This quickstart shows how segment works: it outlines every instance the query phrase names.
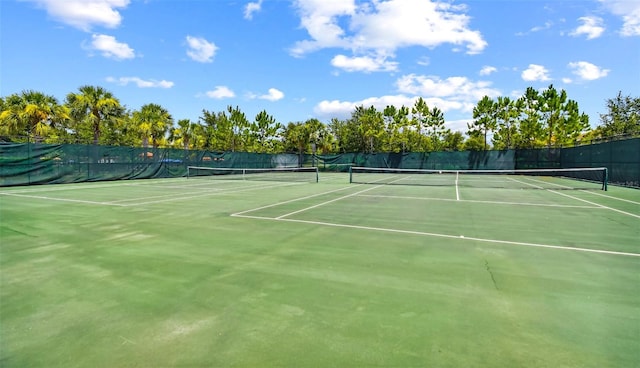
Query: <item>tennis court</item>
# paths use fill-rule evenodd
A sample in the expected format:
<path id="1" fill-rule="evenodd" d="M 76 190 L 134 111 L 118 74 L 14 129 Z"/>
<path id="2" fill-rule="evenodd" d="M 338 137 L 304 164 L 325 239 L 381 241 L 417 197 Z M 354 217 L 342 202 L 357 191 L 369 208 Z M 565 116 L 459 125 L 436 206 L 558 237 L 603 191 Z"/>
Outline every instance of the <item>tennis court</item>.
<path id="1" fill-rule="evenodd" d="M 274 178 L 245 175 L 209 175 L 198 177 L 1 188 L 0 193 L 0 353 L 2 366 L 144 366 L 431 366 L 630 367 L 640 365 L 640 190 L 610 186 L 603 192 L 600 184 L 541 176 L 488 175 L 468 178 L 460 173 L 438 172 L 430 176 L 404 172 L 320 173 L 314 182 L 315 173 Z"/>

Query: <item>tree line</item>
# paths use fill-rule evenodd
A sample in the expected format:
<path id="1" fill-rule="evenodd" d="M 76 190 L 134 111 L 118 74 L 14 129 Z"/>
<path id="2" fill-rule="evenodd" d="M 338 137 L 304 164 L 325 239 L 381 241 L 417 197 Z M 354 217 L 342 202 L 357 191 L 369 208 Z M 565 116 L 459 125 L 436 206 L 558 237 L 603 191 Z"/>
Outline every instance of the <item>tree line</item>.
<path id="1" fill-rule="evenodd" d="M 438 108 L 429 106 L 423 98 L 418 98 L 412 107 L 388 105 L 381 111 L 373 107 L 357 106 L 347 119 L 333 118 L 327 125 L 314 118 L 301 122 L 280 123 L 264 109 L 251 119 L 238 107 L 229 106 L 222 111 L 203 110 L 197 122 L 186 119 L 175 120 L 166 108 L 150 102 L 131 112 L 109 91 L 99 86 L 86 85 L 67 95 L 62 104 L 52 96 L 38 91 L 28 90 L 0 98 L 0 136 L 10 137 L 42 143 L 64 143 L 153 147 L 167 147 L 219 151 L 323 153 L 358 152 L 412 152 L 534 148 L 573 145 L 580 141 L 620 135 L 640 136 L 640 98 L 619 95 L 606 101 L 607 113 L 600 115 L 600 125 L 594 129 L 590 128 L 588 116 L 580 111 L 577 101 L 568 98 L 566 91 L 557 89 L 552 85 L 541 91 L 528 87 L 522 97 L 512 98 L 501 96 L 495 99 L 485 96 L 473 108 L 473 120 L 467 126 L 466 136 L 461 132 L 453 132 L 445 126 L 444 113 Z"/>

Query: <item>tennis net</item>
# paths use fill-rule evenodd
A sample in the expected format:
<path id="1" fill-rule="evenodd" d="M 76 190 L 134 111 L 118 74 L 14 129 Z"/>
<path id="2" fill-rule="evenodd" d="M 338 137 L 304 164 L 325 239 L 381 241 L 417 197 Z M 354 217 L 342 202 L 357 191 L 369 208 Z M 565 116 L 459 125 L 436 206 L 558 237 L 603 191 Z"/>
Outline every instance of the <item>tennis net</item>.
<path id="1" fill-rule="evenodd" d="M 275 168 L 217 168 L 207 167 L 187 166 L 187 178 L 204 178 L 211 179 L 234 180 L 274 181 L 295 182 L 318 182 L 318 169 L 315 167 L 297 167 Z"/>
<path id="2" fill-rule="evenodd" d="M 598 189 L 607 190 L 607 169 L 603 167 L 599 168 L 534 169 L 504 170 L 435 170 L 351 167 L 350 172 L 350 183 L 371 184 L 418 185 L 435 186 L 458 186 L 488 188 L 539 189 L 552 189 L 556 190 L 569 189 Z"/>

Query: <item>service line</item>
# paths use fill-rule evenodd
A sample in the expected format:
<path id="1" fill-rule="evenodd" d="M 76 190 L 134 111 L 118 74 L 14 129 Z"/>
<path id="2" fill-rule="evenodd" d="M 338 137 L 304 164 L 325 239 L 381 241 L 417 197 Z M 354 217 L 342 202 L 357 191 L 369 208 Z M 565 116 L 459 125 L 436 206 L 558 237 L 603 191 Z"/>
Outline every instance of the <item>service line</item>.
<path id="1" fill-rule="evenodd" d="M 455 239 L 463 241 L 472 241 L 499 244 L 525 246 L 581 252 L 583 252 L 621 256 L 640 257 L 640 253 L 633 253 L 595 249 L 563 246 L 547 244 L 522 242 L 483 238 L 467 237 L 445 234 L 387 228 L 353 225 L 315 221 L 302 220 L 285 218 L 273 218 L 260 216 L 240 215 L 234 215 L 238 217 L 262 220 L 281 221 L 301 223 L 316 225 L 364 230 L 393 233 L 409 234 L 413 235 Z"/>

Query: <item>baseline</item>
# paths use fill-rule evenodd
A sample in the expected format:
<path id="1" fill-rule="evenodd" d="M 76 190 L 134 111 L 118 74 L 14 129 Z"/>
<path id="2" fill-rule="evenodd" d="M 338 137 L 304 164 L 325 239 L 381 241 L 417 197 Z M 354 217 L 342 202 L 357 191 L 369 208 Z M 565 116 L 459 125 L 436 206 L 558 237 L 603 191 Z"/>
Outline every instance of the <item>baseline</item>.
<path id="1" fill-rule="evenodd" d="M 345 187 L 329 191 L 315 194 L 284 201 L 278 202 L 272 204 L 259 207 L 231 214 L 231 216 L 239 216 L 243 214 L 277 206 L 294 202 L 307 199 L 316 197 L 340 191 L 346 190 L 352 188 L 348 186 Z"/>
<path id="2" fill-rule="evenodd" d="M 581 192 L 583 192 L 599 196 L 620 201 L 626 202 L 628 203 L 640 205 L 640 202 L 630 200 L 621 198 L 615 197 L 592 191 L 585 190 L 581 190 Z"/>
<path id="3" fill-rule="evenodd" d="M 363 184 L 358 184 L 354 186 L 346 186 L 342 188 L 337 189 L 325 192 L 323 192 L 286 201 L 278 202 L 272 204 L 251 209 L 231 214 L 231 216 L 240 216 L 246 213 L 254 212 L 263 209 L 270 208 L 285 204 L 316 197 L 328 194 L 362 186 Z M 337 200 L 349 197 L 358 193 L 355 193 L 350 195 L 344 196 L 340 198 L 309 207 L 303 209 L 295 212 L 283 215 L 281 216 L 289 216 L 295 213 L 302 212 L 309 209 L 314 208 L 327 203 L 333 202 Z M 364 190 L 365 191 L 357 192 L 359 193 L 374 189 L 384 185 L 378 185 L 378 186 Z M 393 182 L 400 180 L 402 178 L 392 181 Z M 378 182 L 384 179 L 379 179 Z"/>
<path id="4" fill-rule="evenodd" d="M 626 215 L 632 217 L 639 218 L 640 220 L 640 215 L 638 215 L 628 212 L 617 209 L 597 203 L 593 202 L 563 193 L 561 193 L 551 189 L 547 189 L 549 192 L 583 202 L 600 207 L 606 209 Z M 563 188 L 570 188 L 570 187 L 558 184 L 552 183 L 552 185 Z M 542 181 L 534 179 L 529 179 L 535 182 L 542 182 Z M 542 187 L 538 187 L 542 189 Z"/>
<path id="5" fill-rule="evenodd" d="M 236 215 L 235 217 L 263 220 L 292 222 L 316 225 L 345 228 L 374 231 L 383 232 L 407 234 L 460 240 L 465 241 L 474 241 L 488 243 L 492 243 L 533 247 L 592 253 L 612 255 L 636 257 L 640 257 L 640 253 L 634 253 L 585 248 L 536 243 L 521 242 L 492 239 L 459 236 L 444 234 L 415 231 L 395 229 L 343 224 L 317 221 L 302 220 L 285 218 L 275 218 L 258 216 L 242 215 Z"/>
<path id="6" fill-rule="evenodd" d="M 311 206 L 289 213 L 279 216 L 278 219 L 284 218 L 293 215 L 331 203 L 347 198 L 372 190 L 379 188 L 384 186 L 386 184 L 381 184 L 361 191 L 344 196 L 327 201 Z M 392 183 L 406 179 L 408 177 L 402 177 L 395 180 L 388 182 Z M 378 182 L 383 179 L 379 179 Z"/>
<path id="7" fill-rule="evenodd" d="M 107 202 L 102 202 L 83 200 L 73 199 L 57 198 L 42 196 L 14 193 L 0 193 L 0 195 L 19 197 L 38 199 L 47 200 L 78 203 L 97 205 L 113 206 L 126 207 L 127 205 L 115 203 Z"/>
<path id="8" fill-rule="evenodd" d="M 240 189 L 234 190 L 222 190 L 209 193 L 202 193 L 195 195 L 184 195 L 179 197 L 175 197 L 151 201 L 137 203 L 127 204 L 121 205 L 127 207 L 132 207 L 145 205 L 149 205 L 173 201 L 177 200 L 181 200 L 206 197 L 219 195 L 223 195 L 231 193 L 235 193 L 260 189 L 258 190 L 265 189 L 297 185 L 302 185 L 306 183 L 280 183 L 282 184 L 263 185 L 259 185 L 244 187 Z"/>
<path id="9" fill-rule="evenodd" d="M 490 204 L 521 206 L 553 207 L 564 208 L 573 208 L 596 209 L 602 209 L 602 206 L 573 205 L 551 204 L 538 203 L 516 202 L 497 201 L 475 200 L 456 200 L 445 198 L 421 197 L 404 196 L 382 195 L 361 194 L 362 197 L 375 197 L 395 199 L 420 200 L 431 201 L 465 202 L 471 203 Z"/>
<path id="10" fill-rule="evenodd" d="M 549 190 L 550 192 L 570 198 L 583 202 L 587 203 L 606 209 L 623 214 L 628 216 L 633 217 L 640 219 L 640 215 L 638 215 L 628 212 L 606 206 L 593 202 L 573 196 L 563 193 L 558 192 L 553 190 Z"/>
<path id="11" fill-rule="evenodd" d="M 372 190 L 380 187 L 383 185 L 378 185 L 361 191 L 344 196 L 327 201 L 308 207 L 292 212 L 282 215 L 276 218 L 276 219 L 280 219 L 312 209 L 331 203 L 347 198 L 358 195 L 358 194 Z"/>
<path id="12" fill-rule="evenodd" d="M 215 190 L 205 193 L 200 193 L 193 195 L 178 194 L 174 195 L 153 196 L 133 199 L 123 199 L 111 201 L 94 201 L 69 198 L 57 198 L 53 197 L 32 195 L 19 193 L 0 192 L 1 195 L 30 198 L 53 201 L 57 201 L 95 205 L 122 207 L 132 207 L 167 202 L 171 201 L 198 198 L 216 195 L 221 195 L 258 189 L 265 189 L 277 187 L 303 184 L 305 183 L 280 183 L 273 185 L 254 185 L 236 190 L 227 190 L 223 189 Z M 145 202 L 131 203 L 123 203 L 121 202 L 134 201 L 137 200 L 143 200 Z M 145 200 L 154 198 L 165 198 L 146 202 Z M 171 196 L 169 199 L 164 197 Z"/>
<path id="13" fill-rule="evenodd" d="M 184 196 L 184 193 L 173 193 L 171 194 L 157 195 L 142 197 L 144 198 L 132 198 L 116 200 L 109 202 L 111 203 L 115 203 L 134 202 L 143 199 L 145 200 L 157 198 L 166 198 L 179 197 Z M 211 188 L 207 189 L 203 188 L 198 188 L 198 192 L 203 194 L 206 192 L 219 192 L 224 191 L 224 189 L 218 188 Z M 173 187 L 168 188 L 171 189 L 183 189 L 185 188 Z M 192 187 L 188 189 L 193 189 Z M 155 188 L 157 187 L 152 187 Z"/>
<path id="14" fill-rule="evenodd" d="M 112 188 L 116 187 L 129 186 L 170 187 L 169 186 L 155 185 L 162 182 L 167 183 L 177 183 L 182 182 L 185 178 L 165 178 L 163 179 L 143 179 L 117 180 L 100 183 L 96 182 L 88 183 L 73 183 L 59 184 L 35 185 L 24 187 L 7 187 L 3 190 L 0 190 L 0 194 L 25 193 L 42 193 L 62 191 L 92 189 Z M 190 185 L 181 185 L 181 187 L 186 187 Z"/>

